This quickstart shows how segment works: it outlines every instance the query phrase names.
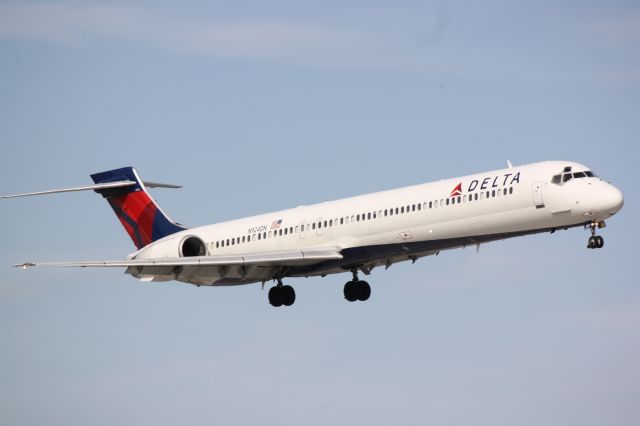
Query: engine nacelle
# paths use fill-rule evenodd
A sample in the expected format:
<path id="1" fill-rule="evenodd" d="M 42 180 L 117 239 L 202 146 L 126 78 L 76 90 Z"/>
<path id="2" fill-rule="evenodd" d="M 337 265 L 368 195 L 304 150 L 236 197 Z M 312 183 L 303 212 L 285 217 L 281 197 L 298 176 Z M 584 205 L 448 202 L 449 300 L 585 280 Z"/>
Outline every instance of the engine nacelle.
<path id="1" fill-rule="evenodd" d="M 207 252 L 205 244 L 200 238 L 193 236 L 188 236 L 181 241 L 179 248 L 179 255 L 182 257 L 205 256 Z"/>

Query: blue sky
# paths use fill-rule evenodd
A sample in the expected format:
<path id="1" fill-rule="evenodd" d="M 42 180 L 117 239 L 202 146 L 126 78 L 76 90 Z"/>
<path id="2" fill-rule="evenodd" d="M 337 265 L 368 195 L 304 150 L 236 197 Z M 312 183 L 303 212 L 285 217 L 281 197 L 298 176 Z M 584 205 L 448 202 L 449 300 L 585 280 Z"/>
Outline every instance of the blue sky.
<path id="1" fill-rule="evenodd" d="M 473 250 L 459 250 L 371 274 L 372 296 L 368 303 L 349 304 L 341 298 L 347 275 L 290 281 L 299 296 L 292 309 L 271 309 L 259 285 L 230 288 L 197 288 L 177 283 L 142 284 L 115 270 L 15 270 L 8 265 L 29 260 L 118 259 L 134 249 L 104 200 L 88 193 L 5 201 L 1 204 L 0 285 L 0 420 L 10 425 L 63 424 L 304 424 L 599 425 L 636 425 L 640 414 L 640 293 L 634 261 L 638 260 L 637 176 L 640 94 L 640 7 L 634 2 L 433 2 L 416 0 L 387 2 L 83 2 L 0 2 L 0 194 L 86 184 L 90 173 L 128 165 L 136 166 L 145 179 L 183 184 L 180 191 L 156 190 L 153 195 L 172 217 L 188 225 L 204 224 L 293 206 L 503 167 L 509 158 L 515 165 L 552 158 L 583 162 L 624 191 L 625 206 L 604 231 L 605 249 L 585 250 L 587 232 L 575 230 L 498 242 Z"/>

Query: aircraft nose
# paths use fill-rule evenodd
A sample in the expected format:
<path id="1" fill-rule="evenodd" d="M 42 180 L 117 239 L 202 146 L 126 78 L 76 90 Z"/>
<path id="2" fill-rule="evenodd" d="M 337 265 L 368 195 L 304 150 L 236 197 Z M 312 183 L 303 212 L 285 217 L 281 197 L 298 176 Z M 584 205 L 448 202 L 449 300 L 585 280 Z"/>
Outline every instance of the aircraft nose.
<path id="1" fill-rule="evenodd" d="M 607 189 L 603 195 L 601 200 L 603 207 L 603 211 L 608 214 L 612 215 L 618 212 L 622 208 L 624 204 L 624 200 L 622 192 L 617 188 L 610 184 Z"/>

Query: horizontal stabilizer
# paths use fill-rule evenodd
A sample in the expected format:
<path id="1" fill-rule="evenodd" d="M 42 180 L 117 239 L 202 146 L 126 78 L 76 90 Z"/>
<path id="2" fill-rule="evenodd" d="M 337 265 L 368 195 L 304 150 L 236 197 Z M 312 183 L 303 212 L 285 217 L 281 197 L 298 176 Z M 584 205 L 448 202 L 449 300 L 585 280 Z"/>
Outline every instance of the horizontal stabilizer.
<path id="1" fill-rule="evenodd" d="M 4 196 L 0 196 L 0 199 L 11 198 L 40 195 L 45 195 L 57 193 L 72 192 L 92 190 L 99 190 L 119 188 L 128 187 L 136 185 L 136 182 L 127 180 L 114 182 L 97 184 L 85 186 L 57 189 L 35 192 L 26 193 Z"/>
<path id="2" fill-rule="evenodd" d="M 97 191 L 103 190 L 129 187 L 137 185 L 136 181 L 126 180 L 112 182 L 83 186 L 49 190 L 11 195 L 4 196 L 0 196 L 0 199 L 4 199 L 22 197 L 40 195 L 44 195 L 69 192 L 86 191 L 90 190 Z M 178 189 L 182 187 L 178 185 L 151 182 L 143 182 L 144 186 L 150 188 L 163 188 Z"/>

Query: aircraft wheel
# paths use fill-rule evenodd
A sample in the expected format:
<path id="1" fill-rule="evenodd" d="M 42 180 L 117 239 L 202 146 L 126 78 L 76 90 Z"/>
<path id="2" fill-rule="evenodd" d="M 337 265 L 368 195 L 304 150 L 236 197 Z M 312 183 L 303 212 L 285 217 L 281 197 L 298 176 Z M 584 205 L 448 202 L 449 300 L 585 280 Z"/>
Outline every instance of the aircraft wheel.
<path id="1" fill-rule="evenodd" d="M 281 288 L 281 289 L 283 296 L 283 305 L 287 306 L 291 306 L 295 301 L 296 297 L 295 290 L 289 285 L 287 285 Z"/>
<path id="2" fill-rule="evenodd" d="M 595 239 L 595 247 L 598 248 L 602 248 L 604 245 L 604 240 L 602 236 L 596 236 Z"/>
<path id="3" fill-rule="evenodd" d="M 371 289 L 369 284 L 365 281 L 361 281 L 356 284 L 359 288 L 359 292 L 358 299 L 360 301 L 364 301 L 368 300 L 371 294 Z"/>
<path id="4" fill-rule="evenodd" d="M 589 249 L 593 249 L 597 247 L 596 246 L 595 237 L 591 236 L 593 237 L 589 237 L 588 242 L 587 248 Z"/>
<path id="5" fill-rule="evenodd" d="M 354 302 L 358 299 L 360 291 L 359 292 L 360 289 L 357 283 L 358 282 L 350 281 L 345 284 L 344 289 L 344 298 L 350 302 Z"/>
<path id="6" fill-rule="evenodd" d="M 269 302 L 272 306 L 277 307 L 283 306 L 282 305 L 284 301 L 284 295 L 282 289 L 282 287 L 274 286 L 269 291 L 268 296 Z"/>

